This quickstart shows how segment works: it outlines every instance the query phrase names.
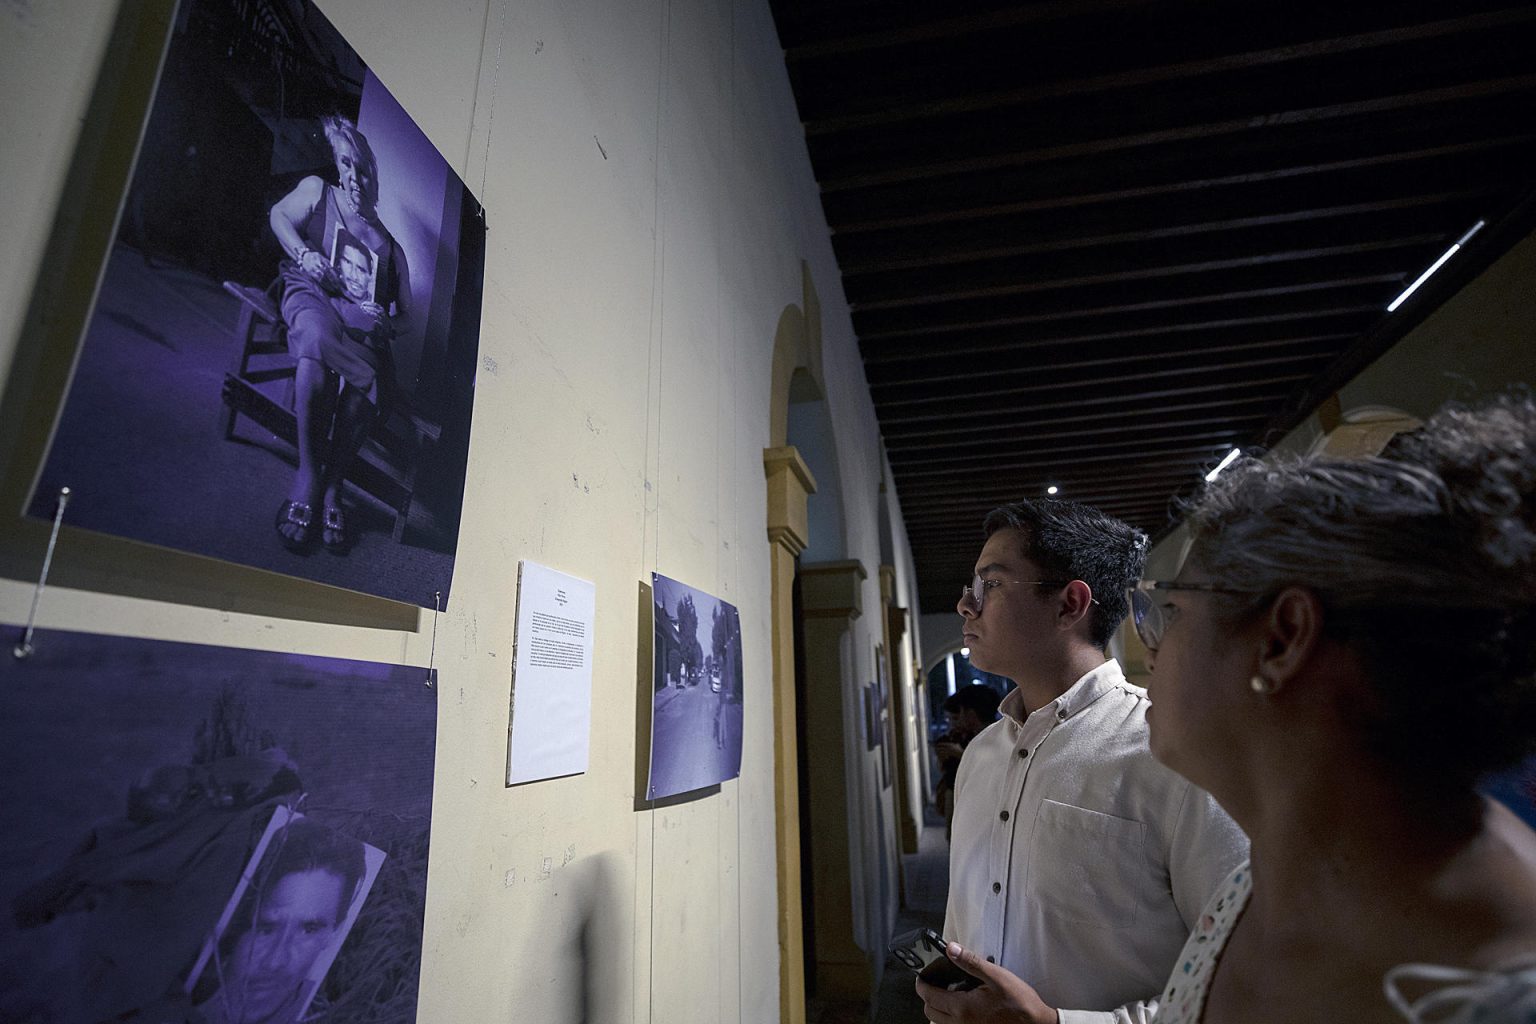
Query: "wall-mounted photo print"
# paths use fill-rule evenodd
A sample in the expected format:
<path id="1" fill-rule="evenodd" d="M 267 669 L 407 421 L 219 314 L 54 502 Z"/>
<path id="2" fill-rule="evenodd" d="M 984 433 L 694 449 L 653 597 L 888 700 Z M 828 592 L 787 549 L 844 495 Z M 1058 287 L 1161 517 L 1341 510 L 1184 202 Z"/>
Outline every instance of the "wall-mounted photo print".
<path id="1" fill-rule="evenodd" d="M 740 620 L 736 606 L 662 575 L 652 573 L 654 627 L 651 750 L 647 799 L 658 799 L 718 784 L 740 775 L 743 713 L 743 677 Z"/>
<path id="2" fill-rule="evenodd" d="M 425 686 L 422 668 L 40 629 L 30 658 L 0 660 L 0 1021 L 130 1021 L 138 1024 L 414 1021 L 421 959 L 436 731 L 436 691 Z"/>
<path id="3" fill-rule="evenodd" d="M 349 44 L 308 0 L 181 0 L 134 168 L 68 389 L 28 512 L 51 518 L 59 488 L 71 487 L 70 524 L 427 607 L 449 593 L 460 519 L 478 343 L 485 228 L 480 206 L 458 175 Z"/>

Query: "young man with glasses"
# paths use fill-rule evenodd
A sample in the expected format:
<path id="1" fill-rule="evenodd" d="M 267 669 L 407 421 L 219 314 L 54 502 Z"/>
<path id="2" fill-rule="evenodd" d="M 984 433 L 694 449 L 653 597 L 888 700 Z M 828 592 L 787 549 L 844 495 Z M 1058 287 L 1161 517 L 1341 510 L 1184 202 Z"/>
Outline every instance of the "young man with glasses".
<path id="1" fill-rule="evenodd" d="M 986 543 L 957 605 L 972 665 L 1018 683 L 1000 705 L 1001 719 L 970 742 L 961 764 L 955 792 L 950 888 L 945 931 L 953 960 L 986 983 L 970 991 L 948 991 L 918 982 L 930 1021 L 941 1024 L 986 1020 L 1042 1024 L 1145 1024 L 1200 911 L 1215 888 L 1246 855 L 1246 838 L 1209 796 L 1155 761 L 1148 750 L 1147 692 L 1130 684 L 1105 650 L 1128 610 L 1128 591 L 1139 579 L 1148 541 L 1143 533 L 1097 510 L 1070 501 L 1042 500 L 1003 506 L 986 516 Z"/>

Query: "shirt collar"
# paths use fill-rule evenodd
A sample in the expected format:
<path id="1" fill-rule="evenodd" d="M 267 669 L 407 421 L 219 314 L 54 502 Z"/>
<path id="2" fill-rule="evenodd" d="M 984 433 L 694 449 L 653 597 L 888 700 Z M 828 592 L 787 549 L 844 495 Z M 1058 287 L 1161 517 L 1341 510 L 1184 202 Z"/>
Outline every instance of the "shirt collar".
<path id="1" fill-rule="evenodd" d="M 1112 689 L 1126 681 L 1117 660 L 1110 658 L 1081 677 L 1061 695 L 1029 715 L 1025 715 L 1021 692 L 1017 687 L 1007 695 L 999 705 L 999 713 L 1021 726 L 1026 720 L 1035 718 L 1065 721 L 1092 704 Z"/>

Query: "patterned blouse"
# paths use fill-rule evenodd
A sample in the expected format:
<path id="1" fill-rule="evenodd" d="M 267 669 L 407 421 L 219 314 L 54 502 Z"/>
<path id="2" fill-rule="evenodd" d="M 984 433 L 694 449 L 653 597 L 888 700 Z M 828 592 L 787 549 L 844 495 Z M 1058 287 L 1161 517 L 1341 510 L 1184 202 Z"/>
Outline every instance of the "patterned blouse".
<path id="1" fill-rule="evenodd" d="M 1407 1021 L 1420 1024 L 1536 1024 L 1536 960 L 1522 960 L 1506 969 L 1484 972 L 1417 964 L 1403 964 L 1389 971 L 1383 981 L 1384 997 Z M 1253 884 L 1248 862 L 1236 868 L 1208 902 L 1181 953 L 1159 1003 L 1154 1024 L 1200 1024 L 1211 978 L 1236 922 L 1249 902 Z M 1399 984 L 1406 980 L 1435 983 L 1440 988 L 1412 1002 L 1399 993 Z"/>
<path id="2" fill-rule="evenodd" d="M 1155 1024 L 1198 1024 L 1202 1015 L 1208 989 L 1216 963 L 1228 940 L 1235 922 L 1247 905 L 1252 887 L 1249 864 L 1245 861 L 1232 872 L 1208 902 L 1175 963 L 1175 968 L 1159 1001 Z"/>

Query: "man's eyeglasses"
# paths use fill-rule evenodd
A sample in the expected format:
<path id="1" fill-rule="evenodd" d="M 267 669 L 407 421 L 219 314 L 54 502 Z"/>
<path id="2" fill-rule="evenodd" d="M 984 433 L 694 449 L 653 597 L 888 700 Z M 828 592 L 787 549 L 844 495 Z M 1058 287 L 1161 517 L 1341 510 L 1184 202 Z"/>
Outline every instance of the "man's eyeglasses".
<path id="1" fill-rule="evenodd" d="M 980 612 L 985 602 L 985 596 L 988 591 L 1005 584 L 1039 586 L 1058 588 L 1064 587 L 1071 581 L 1024 581 L 989 579 L 984 579 L 979 575 L 975 575 L 969 586 L 964 587 L 962 591 L 961 602 L 970 601 L 976 612 Z M 1097 600 L 1093 598 L 1093 603 L 1098 604 Z"/>
<path id="2" fill-rule="evenodd" d="M 1199 591 L 1228 594 L 1250 593 L 1210 584 L 1143 580 L 1127 590 L 1133 623 L 1139 637 L 1148 650 L 1155 652 L 1167 628 L 1173 620 L 1172 612 L 1155 599 L 1152 592 L 1159 590 L 1178 591 Z"/>

